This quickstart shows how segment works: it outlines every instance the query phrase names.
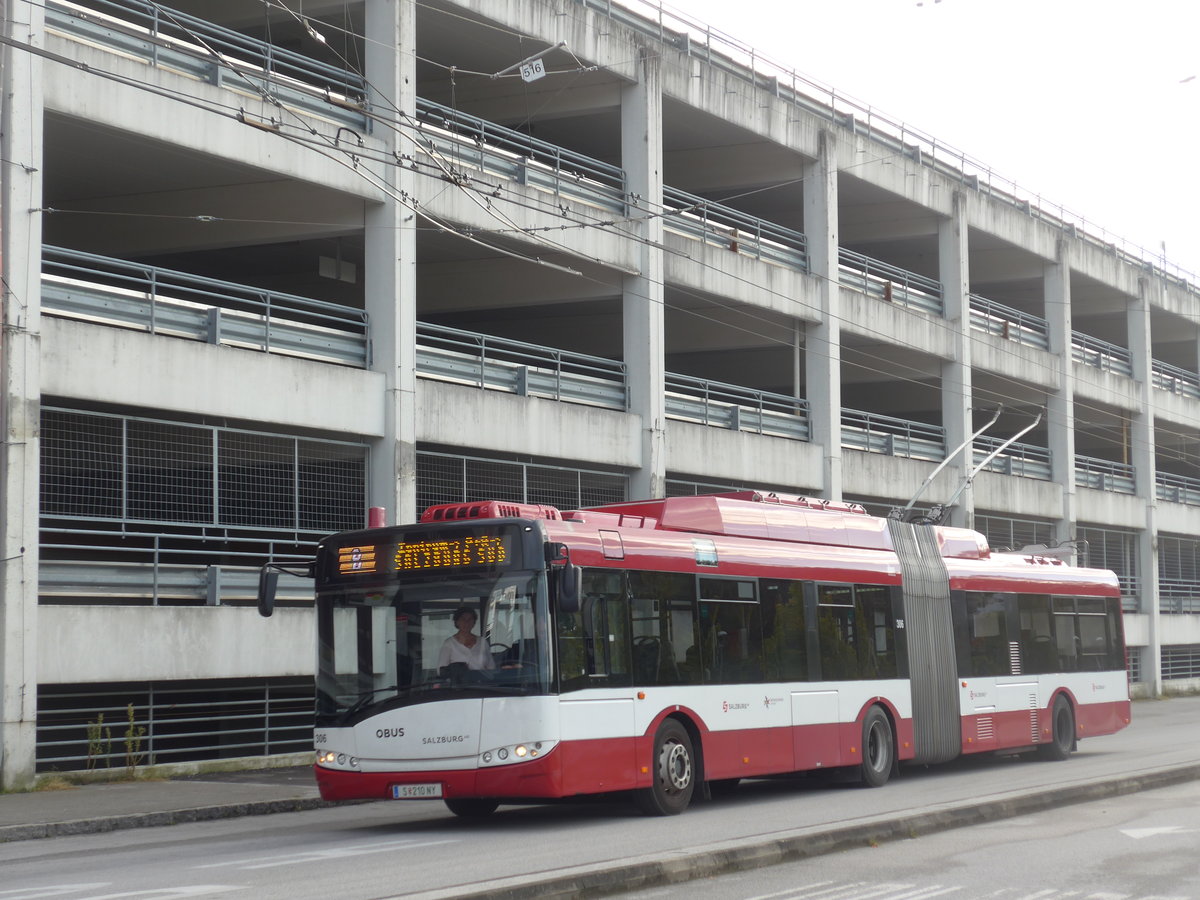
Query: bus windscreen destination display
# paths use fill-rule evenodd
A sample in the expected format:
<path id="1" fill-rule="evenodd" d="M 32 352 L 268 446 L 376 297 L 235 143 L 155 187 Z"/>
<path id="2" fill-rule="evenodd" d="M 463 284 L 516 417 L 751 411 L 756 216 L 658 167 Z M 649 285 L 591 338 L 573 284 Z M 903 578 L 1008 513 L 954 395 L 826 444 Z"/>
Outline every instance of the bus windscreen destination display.
<path id="1" fill-rule="evenodd" d="M 453 533 L 433 534 L 428 532 L 400 536 L 399 540 L 373 544 L 347 545 L 331 549 L 331 554 L 336 556 L 336 566 L 329 574 L 337 579 L 392 574 L 440 573 L 493 571 L 514 565 L 513 536 L 506 531 L 482 530 L 465 533 L 456 529 Z"/>

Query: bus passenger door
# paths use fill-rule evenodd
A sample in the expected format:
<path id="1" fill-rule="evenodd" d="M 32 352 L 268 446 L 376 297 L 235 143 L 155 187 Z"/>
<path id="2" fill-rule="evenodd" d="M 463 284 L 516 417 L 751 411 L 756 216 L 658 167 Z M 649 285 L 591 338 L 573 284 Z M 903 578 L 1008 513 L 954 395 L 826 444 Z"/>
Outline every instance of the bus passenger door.
<path id="1" fill-rule="evenodd" d="M 837 766 L 839 762 L 838 738 L 839 726 L 839 695 L 837 690 L 815 690 L 811 691 L 792 691 L 791 696 L 791 718 L 793 730 L 794 765 L 796 770 L 807 770 Z"/>

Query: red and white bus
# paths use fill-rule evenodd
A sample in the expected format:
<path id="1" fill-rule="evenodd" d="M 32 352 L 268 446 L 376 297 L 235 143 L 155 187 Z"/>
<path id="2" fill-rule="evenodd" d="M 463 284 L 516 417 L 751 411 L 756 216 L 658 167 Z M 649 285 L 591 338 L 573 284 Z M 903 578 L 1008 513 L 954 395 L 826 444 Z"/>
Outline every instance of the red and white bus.
<path id="1" fill-rule="evenodd" d="M 441 798 L 456 815 L 488 815 L 501 803 L 629 790 L 647 814 L 678 814 L 715 783 L 813 770 L 851 769 L 869 786 L 884 785 L 902 762 L 934 763 L 977 752 L 1034 752 L 1051 759 L 1067 758 L 1079 738 L 1115 732 L 1131 721 L 1119 592 L 1115 575 L 1043 556 L 993 552 L 978 532 L 873 517 L 856 505 L 744 492 L 635 502 L 562 513 L 549 507 L 492 501 L 430 507 L 417 524 L 337 534 L 321 543 L 314 564 L 318 644 L 316 774 L 323 798 Z M 456 632 L 455 618 L 486 645 L 468 661 L 447 662 L 442 649 Z"/>

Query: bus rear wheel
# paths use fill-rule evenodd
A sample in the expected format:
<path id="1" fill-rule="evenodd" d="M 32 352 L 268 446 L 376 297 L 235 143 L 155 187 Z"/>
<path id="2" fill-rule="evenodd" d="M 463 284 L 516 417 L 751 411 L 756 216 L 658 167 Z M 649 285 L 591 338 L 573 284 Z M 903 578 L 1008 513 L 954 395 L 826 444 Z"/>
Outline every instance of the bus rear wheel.
<path id="1" fill-rule="evenodd" d="M 686 729 L 676 720 L 668 719 L 660 727 L 655 737 L 652 771 L 652 786 L 635 792 L 634 799 L 639 810 L 646 815 L 662 816 L 679 814 L 689 805 L 695 788 L 697 774 L 692 743 Z"/>
<path id="2" fill-rule="evenodd" d="M 490 815 L 499 807 L 499 800 L 479 798 L 448 798 L 443 801 L 448 809 L 456 816 L 468 818 L 482 818 Z"/>
<path id="3" fill-rule="evenodd" d="M 1061 694 L 1056 697 L 1051 713 L 1051 742 L 1038 747 L 1038 754 L 1043 760 L 1058 761 L 1067 759 L 1075 747 L 1075 724 L 1074 715 L 1069 701 Z"/>
<path id="4" fill-rule="evenodd" d="M 895 759 L 894 742 L 890 723 L 887 716 L 879 706 L 872 706 L 866 714 L 863 725 L 862 756 L 860 767 L 862 782 L 869 787 L 878 787 L 887 783 L 890 778 Z"/>

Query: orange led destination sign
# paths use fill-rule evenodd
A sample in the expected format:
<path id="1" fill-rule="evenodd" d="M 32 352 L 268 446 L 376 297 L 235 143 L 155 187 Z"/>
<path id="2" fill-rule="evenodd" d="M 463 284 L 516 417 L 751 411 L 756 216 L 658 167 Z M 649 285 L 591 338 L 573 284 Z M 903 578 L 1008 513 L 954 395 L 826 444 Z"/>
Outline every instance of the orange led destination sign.
<path id="1" fill-rule="evenodd" d="M 494 536 L 466 536 L 460 538 L 420 541 L 402 543 L 397 546 L 394 559 L 394 569 L 401 572 L 434 569 L 472 568 L 505 565 L 508 556 L 504 540 Z"/>
<path id="2" fill-rule="evenodd" d="M 373 544 L 364 546 L 344 547 L 338 549 L 338 573 L 344 575 L 376 573 L 377 569 L 376 562 L 376 548 Z"/>

